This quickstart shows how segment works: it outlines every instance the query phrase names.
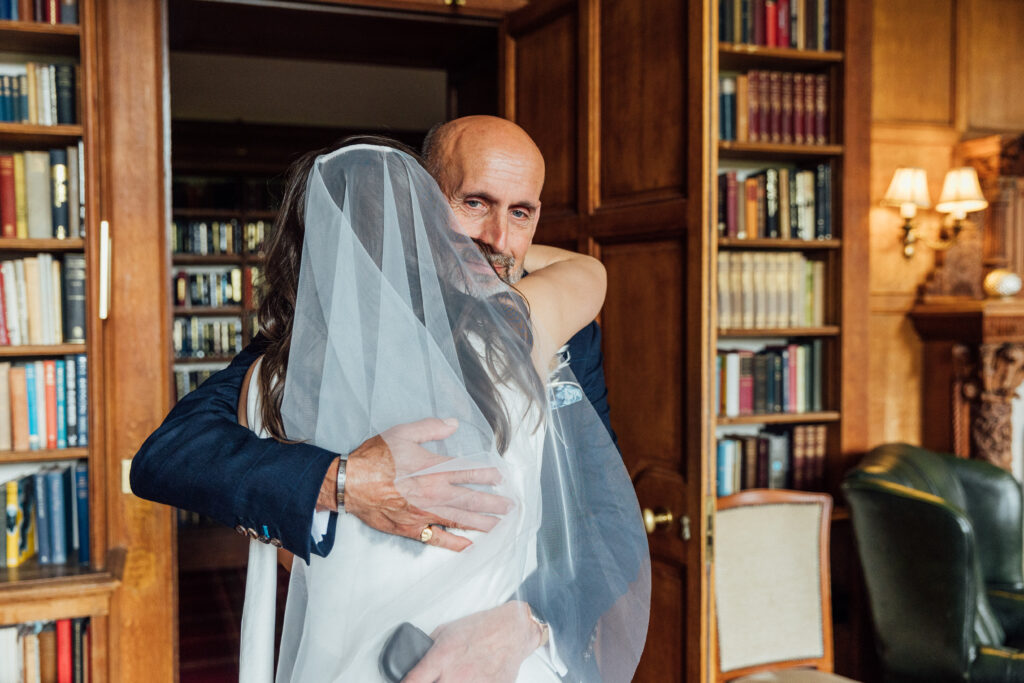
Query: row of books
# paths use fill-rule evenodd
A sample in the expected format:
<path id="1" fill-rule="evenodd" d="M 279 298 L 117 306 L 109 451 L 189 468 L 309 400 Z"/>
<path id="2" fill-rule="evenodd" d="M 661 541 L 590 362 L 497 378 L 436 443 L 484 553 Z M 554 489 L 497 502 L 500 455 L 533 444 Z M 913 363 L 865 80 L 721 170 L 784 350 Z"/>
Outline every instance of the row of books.
<path id="1" fill-rule="evenodd" d="M 62 358 L 0 364 L 0 451 L 28 451 L 88 446 L 88 397 L 87 362 L 85 354 L 75 354 Z"/>
<path id="2" fill-rule="evenodd" d="M 824 402 L 822 384 L 823 343 L 820 338 L 809 342 L 768 347 L 760 351 L 744 350 L 719 350 L 716 356 L 715 378 L 716 402 L 719 415 L 729 417 L 785 413 L 794 414 L 822 411 Z"/>
<path id="3" fill-rule="evenodd" d="M 76 94 L 79 68 L 76 64 L 13 63 L 0 63 L 0 121 L 41 125 L 73 124 L 77 122 Z"/>
<path id="4" fill-rule="evenodd" d="M 220 370 L 224 366 L 220 365 L 215 367 L 207 365 L 202 367 L 181 365 L 176 365 L 174 369 L 176 396 L 177 400 L 181 400 L 186 395 L 197 388 L 211 376 Z M 181 516 L 185 511 L 179 510 L 179 526 L 181 522 Z"/>
<path id="5" fill-rule="evenodd" d="M 38 467 L 33 471 L 3 482 L 6 506 L 6 551 L 4 555 L 4 566 L 15 568 L 35 556 L 39 565 L 88 565 L 90 560 L 89 537 L 89 477 L 87 463 L 83 460 L 67 464 L 58 464 Z"/>
<path id="6" fill-rule="evenodd" d="M 85 259 L 82 253 L 70 253 L 54 258 L 52 254 L 41 253 L 36 256 L 0 261 L 0 346 L 37 345 L 85 342 Z"/>
<path id="7" fill-rule="evenodd" d="M 90 630 L 88 616 L 47 622 L 34 622 L 0 627 L 0 681 L 7 683 L 87 683 L 91 680 L 90 669 Z"/>
<path id="8" fill-rule="evenodd" d="M 824 487 L 824 468 L 826 457 L 826 425 L 797 425 L 788 429 L 764 430 L 755 435 L 727 435 L 717 440 L 716 464 L 717 468 L 717 495 L 724 496 L 746 489 L 759 488 L 810 490 L 821 491 Z"/>
<path id="9" fill-rule="evenodd" d="M 833 239 L 832 199 L 832 172 L 830 164 L 822 163 L 811 169 L 791 169 L 787 167 L 773 167 L 741 175 L 740 171 L 728 170 L 718 175 L 717 225 L 720 236 L 741 239 L 767 238 L 816 240 Z"/>
<path id="10" fill-rule="evenodd" d="M 723 329 L 767 329 L 820 327 L 825 324 L 825 265 L 823 261 L 807 259 L 803 254 L 794 252 L 718 252 L 718 328 Z"/>
<path id="11" fill-rule="evenodd" d="M 748 44 L 774 47 L 815 50 L 830 50 L 832 43 L 830 38 L 831 26 L 831 0 L 719 0 L 719 41 L 727 43 Z"/>
<path id="12" fill-rule="evenodd" d="M 719 136 L 722 141 L 752 142 L 807 145 L 823 145 L 829 141 L 829 127 L 828 80 L 825 74 L 752 70 L 747 73 L 721 78 L 719 92 Z"/>
<path id="13" fill-rule="evenodd" d="M 213 319 L 194 316 L 188 317 L 175 317 L 172 332 L 173 349 L 176 359 L 200 359 L 208 357 L 222 357 L 237 354 L 243 347 L 243 330 L 241 318 L 229 317 Z"/>
<path id="14" fill-rule="evenodd" d="M 0 153 L 0 236 L 7 238 L 56 238 L 61 239 L 85 237 L 85 214 L 84 149 L 81 140 L 77 145 L 40 151 L 17 152 L 8 154 Z"/>
<path id="15" fill-rule="evenodd" d="M 52 24 L 78 24 L 78 0 L 0 0 L 0 19 L 5 20 L 46 22 Z"/>
<path id="16" fill-rule="evenodd" d="M 172 234 L 171 238 L 172 252 L 176 254 L 194 254 L 207 255 L 257 253 L 261 251 L 273 225 L 268 221 L 251 221 L 244 223 L 234 219 L 222 221 L 186 220 L 175 219 L 172 223 Z"/>
<path id="17" fill-rule="evenodd" d="M 215 307 L 222 306 L 244 306 L 251 309 L 258 305 L 262 268 L 255 266 L 246 266 L 242 268 L 223 268 L 196 266 L 190 266 L 177 272 L 172 282 L 175 305 L 180 307 L 197 306 Z"/>

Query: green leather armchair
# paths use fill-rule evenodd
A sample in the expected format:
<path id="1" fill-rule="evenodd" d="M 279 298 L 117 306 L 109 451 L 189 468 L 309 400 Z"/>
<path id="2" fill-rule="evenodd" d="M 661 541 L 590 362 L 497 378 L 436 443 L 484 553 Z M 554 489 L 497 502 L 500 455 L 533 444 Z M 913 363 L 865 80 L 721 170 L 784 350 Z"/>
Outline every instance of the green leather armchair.
<path id="1" fill-rule="evenodd" d="M 988 463 L 933 452 L 905 444 L 888 444 L 875 449 L 845 478 L 842 488 L 850 505 L 858 551 L 867 585 L 878 650 L 888 680 L 892 683 L 962 681 L 986 683 L 1024 681 L 1024 631 L 1024 577 L 1022 573 L 1022 490 L 1011 474 Z"/>

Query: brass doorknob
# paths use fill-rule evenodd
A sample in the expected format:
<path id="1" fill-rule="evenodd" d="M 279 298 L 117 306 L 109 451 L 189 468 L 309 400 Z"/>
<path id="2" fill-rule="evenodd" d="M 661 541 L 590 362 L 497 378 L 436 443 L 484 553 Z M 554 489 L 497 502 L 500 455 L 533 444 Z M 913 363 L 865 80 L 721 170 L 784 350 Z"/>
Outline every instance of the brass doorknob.
<path id="1" fill-rule="evenodd" d="M 648 534 L 652 534 L 658 527 L 666 528 L 673 522 L 673 515 L 671 511 L 665 508 L 657 508 L 653 509 L 647 508 L 643 508 L 642 513 L 645 528 Z"/>

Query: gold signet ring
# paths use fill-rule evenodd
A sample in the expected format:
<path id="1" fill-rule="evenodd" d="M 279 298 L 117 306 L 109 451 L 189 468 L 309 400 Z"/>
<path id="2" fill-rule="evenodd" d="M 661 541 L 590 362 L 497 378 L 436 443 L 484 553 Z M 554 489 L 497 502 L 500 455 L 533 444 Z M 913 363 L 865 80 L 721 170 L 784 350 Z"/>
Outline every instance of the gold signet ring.
<path id="1" fill-rule="evenodd" d="M 433 531 L 431 526 L 427 525 L 422 531 L 420 535 L 419 540 L 424 543 L 428 543 L 433 536 Z"/>

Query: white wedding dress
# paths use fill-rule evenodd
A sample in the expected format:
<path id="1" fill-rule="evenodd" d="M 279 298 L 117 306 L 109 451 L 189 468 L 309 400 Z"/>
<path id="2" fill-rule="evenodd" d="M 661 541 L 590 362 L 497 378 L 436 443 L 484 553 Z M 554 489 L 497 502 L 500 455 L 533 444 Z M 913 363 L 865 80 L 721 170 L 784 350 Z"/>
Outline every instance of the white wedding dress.
<path id="1" fill-rule="evenodd" d="M 327 557 L 312 556 L 309 566 L 298 558 L 292 563 L 276 682 L 352 681 L 360 683 L 384 680 L 378 670 L 379 654 L 392 630 L 406 620 L 429 634 L 440 625 L 501 604 L 512 598 L 521 582 L 537 565 L 537 534 L 541 520 L 540 475 L 545 430 L 537 425 L 537 407 L 531 407 L 528 418 L 515 420 L 508 450 L 503 457 L 505 467 L 500 492 L 516 501 L 516 506 L 491 532 L 459 532 L 474 542 L 461 554 L 373 530 L 351 515 L 339 516 L 333 548 Z M 267 683 L 273 679 L 273 647 L 277 576 L 277 555 L 275 547 L 251 540 L 242 629 L 240 682 Z M 565 672 L 552 641 L 526 658 L 516 681 L 537 683 L 561 680 L 556 671 Z M 260 417 L 257 372 L 252 372 L 247 401 L 247 421 L 253 430 L 266 437 Z M 498 390 L 513 416 L 522 416 L 527 407 L 522 394 L 500 384 Z M 438 575 L 450 579 L 429 597 L 417 588 L 427 576 L 435 587 Z M 332 586 L 331 595 L 311 594 L 309 585 Z M 336 628 L 306 629 L 308 623 L 334 623 Z"/>

